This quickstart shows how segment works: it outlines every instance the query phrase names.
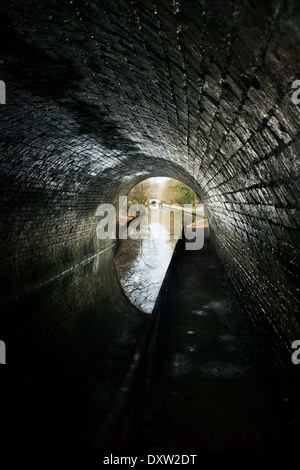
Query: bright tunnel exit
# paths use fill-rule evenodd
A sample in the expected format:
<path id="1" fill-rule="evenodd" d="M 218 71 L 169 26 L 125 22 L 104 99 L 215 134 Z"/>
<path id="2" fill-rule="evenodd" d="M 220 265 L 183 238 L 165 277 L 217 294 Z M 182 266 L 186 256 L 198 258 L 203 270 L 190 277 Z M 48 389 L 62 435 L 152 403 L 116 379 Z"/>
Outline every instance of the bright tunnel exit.
<path id="1" fill-rule="evenodd" d="M 134 239 L 130 236 L 126 239 L 119 241 L 119 247 L 114 262 L 124 292 L 133 305 L 146 314 L 151 314 L 177 242 L 181 235 L 184 222 L 188 231 L 194 229 L 196 208 L 201 202 L 195 192 L 182 182 L 169 178 L 158 177 L 145 180 L 134 187 L 128 195 L 128 208 L 133 207 L 136 203 L 144 206 L 146 212 L 138 214 L 141 223 L 136 225 L 143 233 L 139 239 Z M 185 218 L 183 215 L 183 207 L 189 205 L 189 212 Z M 127 219 L 129 233 L 130 225 L 136 222 L 131 221 L 130 215 Z M 207 223 L 204 212 L 202 223 Z"/>

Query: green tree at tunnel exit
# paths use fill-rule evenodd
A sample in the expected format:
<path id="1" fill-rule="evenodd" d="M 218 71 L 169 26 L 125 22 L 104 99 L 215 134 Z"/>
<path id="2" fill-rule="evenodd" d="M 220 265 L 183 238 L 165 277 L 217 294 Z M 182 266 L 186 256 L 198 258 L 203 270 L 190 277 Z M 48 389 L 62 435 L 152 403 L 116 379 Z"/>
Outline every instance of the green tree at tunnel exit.
<path id="1" fill-rule="evenodd" d="M 194 191 L 185 184 L 181 182 L 178 182 L 175 188 L 175 192 L 176 202 L 182 205 L 185 204 L 192 204 L 195 206 L 198 199 Z"/>
<path id="2" fill-rule="evenodd" d="M 200 202 L 200 200 L 192 189 L 182 182 L 174 179 L 170 179 L 164 183 L 160 189 L 158 194 L 158 198 L 162 201 L 171 204 L 178 203 L 182 205 L 185 204 L 191 204 L 195 205 Z"/>
<path id="3" fill-rule="evenodd" d="M 152 189 L 152 185 L 151 181 L 143 181 L 134 187 L 130 192 L 128 196 L 128 201 L 129 205 L 137 203 L 146 204 L 146 203 L 151 196 Z"/>

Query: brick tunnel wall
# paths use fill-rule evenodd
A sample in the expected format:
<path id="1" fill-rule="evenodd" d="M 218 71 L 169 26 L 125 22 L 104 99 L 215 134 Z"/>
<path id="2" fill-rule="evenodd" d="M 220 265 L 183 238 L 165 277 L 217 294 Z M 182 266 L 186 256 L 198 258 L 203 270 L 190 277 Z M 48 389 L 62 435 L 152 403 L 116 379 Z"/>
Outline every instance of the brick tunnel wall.
<path id="1" fill-rule="evenodd" d="M 59 403 L 65 422 L 73 429 L 74 409 L 81 409 L 81 422 L 96 427 L 122 374 L 144 321 L 123 297 L 113 269 L 113 248 L 99 242 L 95 230 L 98 220 L 94 213 L 101 202 L 117 202 L 117 195 L 127 193 L 137 183 L 150 176 L 171 176 L 186 182 L 199 194 L 206 208 L 215 246 L 256 326 L 270 335 L 275 348 L 290 351 L 291 342 L 299 337 L 299 182 L 299 107 L 292 102 L 292 82 L 299 78 L 299 4 L 295 1 L 170 1 L 33 1 L 11 0 L 8 5 L 1 1 L 0 34 L 0 79 L 6 82 L 8 104 L 0 106 L 1 136 L 1 337 L 7 343 L 8 357 L 16 366 L 16 375 L 7 379 L 7 395 L 14 389 L 24 362 L 33 366 L 33 376 L 24 380 L 23 406 L 32 411 L 35 407 L 31 392 L 44 397 L 36 414 L 48 419 Z M 25 431 L 27 414 L 14 407 L 15 421 L 22 414 Z M 49 409 L 49 384 L 52 380 L 53 402 Z M 53 422 L 46 439 L 55 441 Z M 21 397 L 14 390 L 12 404 Z M 67 439 L 60 435 L 56 441 Z"/>

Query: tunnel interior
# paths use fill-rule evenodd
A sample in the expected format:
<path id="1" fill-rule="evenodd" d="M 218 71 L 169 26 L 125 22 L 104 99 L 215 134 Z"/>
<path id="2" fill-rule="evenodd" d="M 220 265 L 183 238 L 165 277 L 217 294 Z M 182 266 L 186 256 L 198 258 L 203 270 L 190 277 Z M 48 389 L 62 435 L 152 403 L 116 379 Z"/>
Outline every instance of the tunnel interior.
<path id="1" fill-rule="evenodd" d="M 292 82 L 299 77 L 300 49 L 299 1 L 163 0 L 156 2 L 146 0 L 28 1 L 11 0 L 0 4 L 0 78 L 6 84 L 6 104 L 0 104 L 1 134 L 1 310 L 0 339 L 6 343 L 7 363 L 1 389 L 6 444 L 30 447 L 72 447 L 78 442 L 87 445 L 107 412 L 146 321 L 123 295 L 113 265 L 116 243 L 111 240 L 99 240 L 96 235 L 98 204 L 105 203 L 117 204 L 119 195 L 126 195 L 139 182 L 149 177 L 164 176 L 182 180 L 198 194 L 205 206 L 213 244 L 255 327 L 264 333 L 280 364 L 290 364 L 291 343 L 300 337 L 299 316 L 299 108 L 292 100 Z"/>

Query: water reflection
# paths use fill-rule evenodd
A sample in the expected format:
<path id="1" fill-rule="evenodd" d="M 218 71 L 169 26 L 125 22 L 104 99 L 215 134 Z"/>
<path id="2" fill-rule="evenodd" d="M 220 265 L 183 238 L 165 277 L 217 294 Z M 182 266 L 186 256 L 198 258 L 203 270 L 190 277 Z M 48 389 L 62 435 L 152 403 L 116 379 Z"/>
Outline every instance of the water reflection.
<path id="1" fill-rule="evenodd" d="M 126 294 L 132 303 L 137 307 L 146 313 L 151 313 L 169 264 L 177 241 L 174 237 L 174 215 L 171 211 L 170 218 L 171 224 L 168 223 L 167 210 L 154 205 L 148 209 L 148 216 L 144 215 L 142 226 L 143 228 L 143 240 L 133 240 L 129 238 L 122 241 L 120 249 L 115 259 L 115 264 L 121 283 Z"/>

